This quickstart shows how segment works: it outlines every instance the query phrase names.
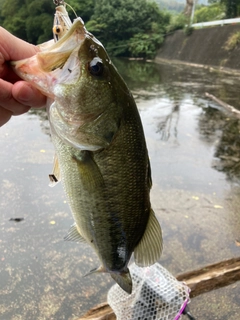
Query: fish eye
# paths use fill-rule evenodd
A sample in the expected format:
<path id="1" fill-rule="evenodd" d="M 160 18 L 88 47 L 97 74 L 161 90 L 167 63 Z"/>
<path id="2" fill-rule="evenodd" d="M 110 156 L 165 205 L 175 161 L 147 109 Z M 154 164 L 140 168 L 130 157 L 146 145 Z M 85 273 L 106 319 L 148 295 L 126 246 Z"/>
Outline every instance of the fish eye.
<path id="1" fill-rule="evenodd" d="M 101 59 L 97 57 L 96 57 L 89 63 L 88 67 L 90 74 L 94 75 L 95 76 L 101 76 L 103 74 L 104 68 L 103 64 Z"/>
<path id="2" fill-rule="evenodd" d="M 62 33 L 63 29 L 61 25 L 55 25 L 53 28 L 53 33 L 56 35 L 60 35 L 58 34 Z"/>

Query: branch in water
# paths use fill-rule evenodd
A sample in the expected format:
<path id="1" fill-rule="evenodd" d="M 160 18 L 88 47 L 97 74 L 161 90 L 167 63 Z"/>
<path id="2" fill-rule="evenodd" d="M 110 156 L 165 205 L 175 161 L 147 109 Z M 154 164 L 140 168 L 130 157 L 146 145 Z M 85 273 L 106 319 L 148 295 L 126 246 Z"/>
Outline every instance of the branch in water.
<path id="1" fill-rule="evenodd" d="M 217 103 L 229 112 L 239 119 L 240 119 L 240 111 L 232 106 L 224 102 L 218 98 L 213 95 L 206 92 L 205 95 L 207 97 L 211 99 Z"/>

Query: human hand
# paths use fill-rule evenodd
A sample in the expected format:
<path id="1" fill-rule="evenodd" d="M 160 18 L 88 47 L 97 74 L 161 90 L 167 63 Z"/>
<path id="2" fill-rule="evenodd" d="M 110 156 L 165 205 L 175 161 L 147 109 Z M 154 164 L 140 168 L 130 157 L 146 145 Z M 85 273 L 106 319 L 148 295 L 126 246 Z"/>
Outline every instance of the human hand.
<path id="1" fill-rule="evenodd" d="M 46 97 L 40 93 L 40 91 L 33 87 L 28 82 L 18 80 L 22 80 L 16 75 L 8 64 L 8 61 L 24 59 L 34 55 L 39 51 L 38 47 L 30 44 L 14 36 L 4 29 L 5 28 L 0 27 L 0 127 L 10 119 L 12 115 L 19 115 L 25 113 L 32 107 L 43 107 L 46 102 Z"/>

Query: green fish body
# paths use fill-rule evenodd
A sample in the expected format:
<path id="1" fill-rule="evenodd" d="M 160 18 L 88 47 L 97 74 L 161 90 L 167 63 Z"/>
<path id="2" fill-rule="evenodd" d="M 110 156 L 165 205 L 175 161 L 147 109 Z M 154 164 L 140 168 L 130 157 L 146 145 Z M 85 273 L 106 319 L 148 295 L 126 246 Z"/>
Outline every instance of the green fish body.
<path id="1" fill-rule="evenodd" d="M 125 83 L 115 68 L 101 43 L 91 34 L 87 31 L 81 19 L 77 18 L 64 36 L 57 43 L 44 45 L 41 51 L 31 58 L 13 63 L 13 68 L 19 76 L 33 84 L 49 97 L 49 103 L 48 112 L 52 138 L 56 153 L 54 171 L 52 176 L 55 181 L 61 179 L 75 222 L 65 239 L 86 242 L 94 249 L 102 265 L 96 270 L 110 273 L 112 277 L 126 292 L 131 293 L 132 289 L 131 277 L 127 266 L 133 252 L 135 261 L 140 266 L 148 266 L 156 262 L 160 257 L 162 249 L 162 241 L 161 228 L 150 205 L 151 173 L 149 159 L 141 121 L 135 102 Z"/>

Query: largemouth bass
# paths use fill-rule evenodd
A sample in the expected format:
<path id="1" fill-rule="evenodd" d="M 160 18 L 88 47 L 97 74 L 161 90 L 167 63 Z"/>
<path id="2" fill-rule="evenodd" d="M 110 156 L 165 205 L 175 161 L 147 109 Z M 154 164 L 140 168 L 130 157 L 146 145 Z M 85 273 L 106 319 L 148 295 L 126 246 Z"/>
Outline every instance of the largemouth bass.
<path id="1" fill-rule="evenodd" d="M 131 293 L 132 289 L 132 280 L 127 266 L 133 252 L 136 264 L 143 267 L 151 265 L 159 259 L 162 251 L 162 241 L 161 228 L 150 205 L 151 173 L 149 159 L 142 125 L 138 111 L 132 95 L 127 86 L 113 65 L 104 47 L 92 34 L 87 31 L 81 18 L 76 18 L 73 23 L 68 21 L 66 30 L 55 43 L 49 42 L 40 46 L 41 51 L 31 58 L 13 63 L 13 67 L 17 74 L 23 79 L 30 82 L 44 94 L 49 97 L 47 106 L 52 138 L 56 153 L 54 164 L 54 171 L 51 177 L 54 182 L 61 179 L 75 222 L 65 240 L 86 242 L 94 249 L 102 265 L 95 271 L 109 272 L 112 277 L 126 292 Z"/>

